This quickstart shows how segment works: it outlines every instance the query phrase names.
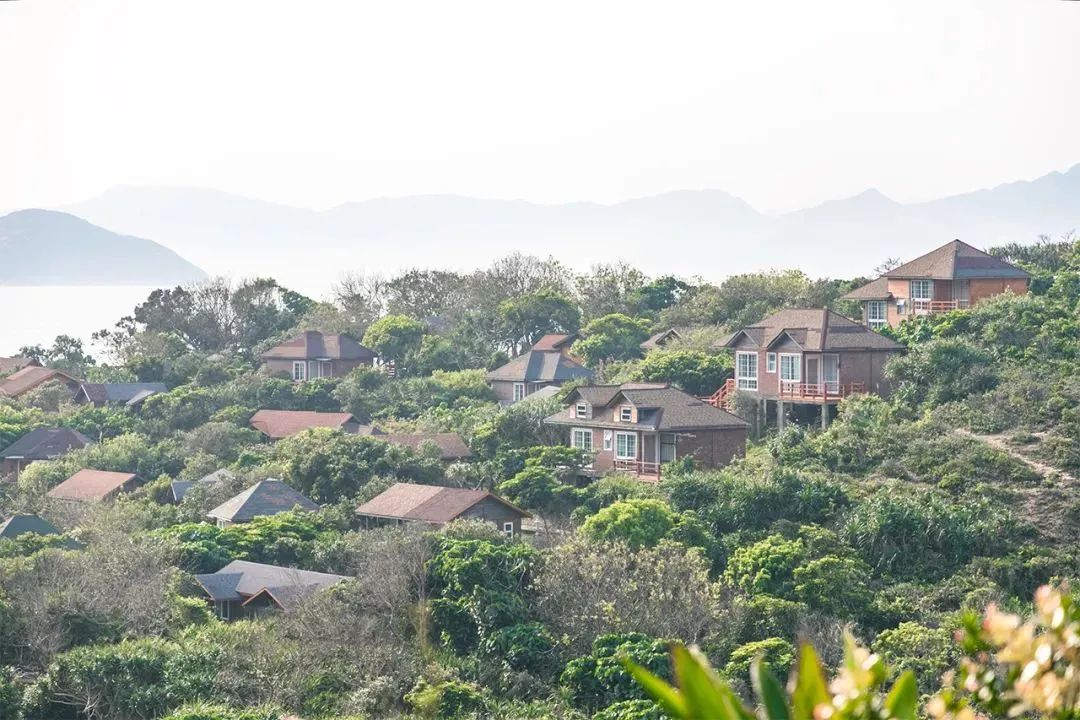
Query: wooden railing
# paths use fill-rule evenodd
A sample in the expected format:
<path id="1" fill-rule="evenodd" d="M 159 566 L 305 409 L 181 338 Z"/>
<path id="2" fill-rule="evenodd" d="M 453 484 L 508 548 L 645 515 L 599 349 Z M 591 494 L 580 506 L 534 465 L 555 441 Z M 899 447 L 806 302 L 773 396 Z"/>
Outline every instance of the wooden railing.
<path id="1" fill-rule="evenodd" d="M 734 402 L 734 392 L 736 388 L 736 382 L 734 378 L 729 378 L 719 389 L 710 396 L 701 398 L 705 402 L 722 409 L 731 410 Z"/>
<path id="2" fill-rule="evenodd" d="M 639 460 L 621 459 L 614 459 L 614 470 L 625 472 L 629 472 L 638 475 L 654 476 L 659 478 L 661 472 L 659 463 Z"/>
<path id="3" fill-rule="evenodd" d="M 863 383 L 856 382 L 844 384 L 837 382 L 813 383 L 804 383 L 792 381 L 780 381 L 779 396 L 781 400 L 811 400 L 815 402 L 826 402 L 840 399 L 852 394 L 865 392 L 865 387 Z"/>
<path id="4" fill-rule="evenodd" d="M 969 305 L 969 300 L 940 300 L 918 299 L 911 299 L 913 311 L 918 312 L 932 313 L 945 312 L 960 309 L 967 309 Z"/>

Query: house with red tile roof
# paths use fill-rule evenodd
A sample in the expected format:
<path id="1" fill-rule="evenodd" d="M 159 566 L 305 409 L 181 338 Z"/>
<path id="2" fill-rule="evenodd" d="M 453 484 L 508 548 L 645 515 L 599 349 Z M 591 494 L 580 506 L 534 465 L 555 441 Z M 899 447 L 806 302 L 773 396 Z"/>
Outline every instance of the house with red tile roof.
<path id="1" fill-rule="evenodd" d="M 251 426 L 272 440 L 278 440 L 312 428 L 331 428 L 350 433 L 360 433 L 362 427 L 352 414 L 341 412 L 326 412 L 264 409 L 256 412 L 248 422 Z"/>
<path id="2" fill-rule="evenodd" d="M 0 381 L 0 396 L 19 397 L 45 384 L 52 382 L 62 383 L 70 389 L 73 397 L 78 390 L 80 385 L 79 381 L 63 371 L 33 365 L 29 365 L 17 370 Z"/>
<path id="3" fill-rule="evenodd" d="M 14 356 L 12 357 L 0 357 L 0 377 L 6 376 L 26 366 L 40 366 L 40 363 L 35 360 L 21 356 Z"/>
<path id="4" fill-rule="evenodd" d="M 261 356 L 268 373 L 287 373 L 295 383 L 320 378 L 343 377 L 360 365 L 371 366 L 377 362 L 377 353 L 344 334 L 326 334 L 316 331 L 307 331 L 264 352 Z"/>
<path id="5" fill-rule="evenodd" d="M 521 533 L 521 520 L 532 517 L 528 512 L 488 491 L 408 483 L 396 483 L 387 490 L 359 506 L 357 512 L 366 528 L 389 524 L 420 523 L 436 526 L 441 526 L 459 519 L 474 519 L 493 523 L 503 533 L 512 537 Z"/>
<path id="6" fill-rule="evenodd" d="M 471 458 L 473 453 L 459 433 L 382 433 L 377 431 L 371 434 L 377 439 L 399 446 L 406 447 L 415 452 L 420 452 L 428 445 L 432 446 L 438 450 L 440 460 L 447 462 L 462 461 Z"/>
<path id="7" fill-rule="evenodd" d="M 895 327 L 904 320 L 921 315 L 966 309 L 985 299 L 1007 292 L 1022 294 L 1028 291 L 1030 273 L 959 240 L 955 240 L 926 254 L 886 272 L 875 280 L 848 293 L 842 299 L 858 301 L 862 307 L 864 324 L 872 328 L 887 326 Z"/>
<path id="8" fill-rule="evenodd" d="M 129 473 L 82 469 L 49 491 L 46 496 L 54 500 L 82 503 L 107 502 L 114 500 L 122 493 L 131 491 L 137 488 L 141 481 L 135 474 Z"/>

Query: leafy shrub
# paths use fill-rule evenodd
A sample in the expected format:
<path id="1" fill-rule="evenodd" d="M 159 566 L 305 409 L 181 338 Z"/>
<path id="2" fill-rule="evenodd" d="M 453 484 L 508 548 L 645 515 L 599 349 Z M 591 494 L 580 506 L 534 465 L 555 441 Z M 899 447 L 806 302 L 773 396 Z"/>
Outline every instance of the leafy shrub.
<path id="1" fill-rule="evenodd" d="M 630 499 L 617 502 L 604 508 L 586 520 L 581 527 L 582 534 L 589 539 L 600 542 L 622 541 L 634 549 L 642 547 L 653 547 L 672 530 L 676 523 L 676 516 L 664 501 L 653 499 Z"/>
<path id="2" fill-rule="evenodd" d="M 806 546 L 800 539 L 790 540 L 780 535 L 770 535 L 762 540 L 738 549 L 731 555 L 724 576 L 726 581 L 745 592 L 753 594 L 769 594 L 781 597 L 789 597 L 793 594 L 795 569 L 805 561 L 807 554 Z"/>
<path id="3" fill-rule="evenodd" d="M 667 717 L 653 700 L 642 699 L 617 702 L 592 715 L 591 720 L 667 720 Z"/>
<path id="4" fill-rule="evenodd" d="M 953 633 L 943 628 L 930 628 L 914 622 L 904 622 L 894 628 L 883 631 L 874 640 L 873 647 L 894 671 L 899 672 L 910 670 L 914 673 L 923 692 L 931 692 L 937 685 L 943 673 L 955 665 L 960 653 L 953 640 Z"/>
<path id="5" fill-rule="evenodd" d="M 733 680 L 739 680 L 750 685 L 750 665 L 759 657 L 770 666 L 776 668 L 782 677 L 786 677 L 786 669 L 792 665 L 795 655 L 795 649 L 791 642 L 780 638 L 773 637 L 751 642 L 737 648 L 732 652 L 727 663 L 724 668 L 724 675 Z"/>
<path id="6" fill-rule="evenodd" d="M 459 718 L 471 717 L 475 713 L 482 713 L 486 708 L 488 703 L 486 698 L 479 688 L 474 685 L 452 680 L 441 681 L 433 684 L 421 679 L 411 692 L 405 695 L 406 704 L 422 717 L 452 720 Z"/>
<path id="7" fill-rule="evenodd" d="M 666 642 L 638 633 L 602 635 L 594 640 L 592 654 L 569 661 L 560 678 L 560 684 L 567 690 L 574 705 L 592 711 L 626 700 L 643 699 L 644 695 L 624 666 L 622 658 L 627 657 L 655 674 L 665 677 L 671 673 Z"/>
<path id="8" fill-rule="evenodd" d="M 482 651 L 493 660 L 504 662 L 513 670 L 530 672 L 537 675 L 546 676 L 552 672 L 557 662 L 555 639 L 542 623 L 532 622 L 504 627 L 491 632 L 481 646 Z"/>

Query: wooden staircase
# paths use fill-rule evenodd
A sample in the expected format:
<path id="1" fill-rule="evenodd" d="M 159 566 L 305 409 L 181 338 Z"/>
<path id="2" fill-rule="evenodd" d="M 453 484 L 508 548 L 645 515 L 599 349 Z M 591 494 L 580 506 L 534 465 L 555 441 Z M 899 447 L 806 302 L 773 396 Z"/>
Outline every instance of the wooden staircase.
<path id="1" fill-rule="evenodd" d="M 736 388 L 735 378 L 729 378 L 725 382 L 718 390 L 711 395 L 701 399 L 704 401 L 718 408 L 730 411 L 734 410 L 734 392 Z"/>

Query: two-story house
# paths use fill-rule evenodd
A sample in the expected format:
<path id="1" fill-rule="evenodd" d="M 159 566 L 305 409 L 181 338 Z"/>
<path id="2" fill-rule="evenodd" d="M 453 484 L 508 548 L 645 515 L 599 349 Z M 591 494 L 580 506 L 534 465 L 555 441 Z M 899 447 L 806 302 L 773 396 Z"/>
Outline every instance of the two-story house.
<path id="1" fill-rule="evenodd" d="M 519 401 L 544 387 L 558 387 L 569 381 L 581 379 L 592 380 L 593 372 L 571 356 L 569 350 L 577 335 L 545 335 L 529 350 L 500 367 L 488 373 L 487 380 L 498 400 L 503 404 L 510 404 Z"/>
<path id="2" fill-rule="evenodd" d="M 360 365 L 370 366 L 377 363 L 378 354 L 348 336 L 337 334 L 326 334 L 316 331 L 308 331 L 264 352 L 261 357 L 268 372 L 272 374 L 286 372 L 294 382 L 333 377 L 343 377 Z"/>
<path id="3" fill-rule="evenodd" d="M 1009 291 L 1019 294 L 1027 292 L 1030 276 L 1026 271 L 958 240 L 955 240 L 916 259 L 892 269 L 873 281 L 846 294 L 842 299 L 859 301 L 862 307 L 863 323 L 872 328 L 885 326 L 896 327 L 903 320 L 920 315 L 968 308 L 987 298 Z"/>
<path id="4" fill-rule="evenodd" d="M 725 466 L 734 458 L 744 456 L 749 427 L 746 422 L 727 411 L 666 384 L 630 383 L 621 385 L 589 385 L 576 388 L 568 395 L 565 409 L 545 419 L 545 423 L 567 427 L 570 445 L 594 455 L 588 475 L 598 475 L 611 471 L 622 471 L 635 474 L 646 480 L 659 480 L 662 464 L 691 456 L 699 467 L 714 468 Z"/>
<path id="5" fill-rule="evenodd" d="M 776 403 L 777 424 L 783 426 L 786 404 L 820 406 L 822 425 L 828 424 L 830 407 L 847 395 L 864 392 L 887 395 L 889 388 L 884 375 L 884 365 L 889 358 L 903 349 L 902 345 L 856 322 L 827 309 L 787 309 L 782 310 L 719 341 L 718 346 L 734 351 L 735 375 L 709 399 L 715 404 L 730 407 L 734 391 L 751 394 L 759 400 L 759 414 L 767 414 L 769 402 Z"/>

